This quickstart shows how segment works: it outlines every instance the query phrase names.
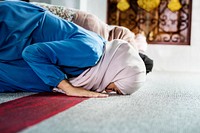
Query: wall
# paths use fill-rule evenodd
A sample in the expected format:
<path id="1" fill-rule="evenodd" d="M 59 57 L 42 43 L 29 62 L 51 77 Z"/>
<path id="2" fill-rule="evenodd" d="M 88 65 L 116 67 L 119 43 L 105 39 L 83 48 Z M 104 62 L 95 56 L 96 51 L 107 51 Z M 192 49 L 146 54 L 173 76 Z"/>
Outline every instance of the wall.
<path id="1" fill-rule="evenodd" d="M 157 45 L 149 45 L 147 53 L 154 61 L 154 70 L 161 71 L 175 71 L 188 72 L 186 71 L 195 72 L 200 72 L 200 31 L 199 33 L 200 27 L 200 15 L 199 17 L 200 11 L 200 1 L 198 0 L 193 0 L 192 20 L 191 41 L 191 45 L 189 46 L 185 46 Z M 87 0 L 88 4 L 87 10 L 92 13 L 96 14 L 98 16 L 104 21 L 106 22 L 106 16 L 107 0 Z"/>
<path id="2" fill-rule="evenodd" d="M 181 46 L 175 45 L 177 46 L 167 45 L 149 45 L 147 53 L 154 61 L 154 70 L 157 71 L 174 71 L 189 72 L 187 71 L 194 72 L 200 72 L 200 35 L 199 31 L 200 27 L 200 16 L 199 18 L 200 10 L 200 1 L 198 0 L 193 0 L 192 20 L 191 41 L 191 45 L 189 46 Z M 65 5 L 63 6 L 75 8 L 87 11 L 96 15 L 105 22 L 106 22 L 107 5 L 107 0 L 56 0 L 51 0 L 51 4 Z"/>
<path id="3" fill-rule="evenodd" d="M 191 45 L 189 46 L 182 46 L 156 45 L 149 45 L 149 48 L 148 53 L 155 61 L 155 65 L 156 70 L 160 70 L 179 71 L 191 71 L 195 72 L 196 71 L 200 72 L 200 53 L 199 55 L 200 49 L 200 38 L 199 34 L 200 24 L 200 16 L 199 18 L 200 11 L 199 9 L 200 5 L 200 1 L 194 0 L 193 1 L 192 18 L 191 37 Z"/>
<path id="4" fill-rule="evenodd" d="M 52 0 L 30 0 L 30 2 L 38 2 L 49 3 L 50 5 L 51 1 Z"/>
<path id="5" fill-rule="evenodd" d="M 79 9 L 80 5 L 80 0 L 51 0 L 51 3 L 57 5 L 61 5 L 66 7 Z"/>

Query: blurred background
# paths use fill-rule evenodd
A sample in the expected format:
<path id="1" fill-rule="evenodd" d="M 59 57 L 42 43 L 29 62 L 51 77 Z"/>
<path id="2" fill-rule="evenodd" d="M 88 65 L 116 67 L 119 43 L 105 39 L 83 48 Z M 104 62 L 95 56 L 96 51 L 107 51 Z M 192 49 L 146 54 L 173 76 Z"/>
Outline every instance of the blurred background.
<path id="1" fill-rule="evenodd" d="M 178 45 L 174 44 L 170 45 L 155 43 L 157 44 L 149 44 L 148 46 L 147 55 L 154 60 L 154 70 L 152 71 L 162 71 L 195 72 L 200 72 L 200 53 L 199 55 L 200 49 L 200 30 L 199 32 L 200 26 L 200 16 L 199 18 L 200 11 L 199 6 L 200 8 L 200 1 L 196 0 L 192 1 L 193 0 L 190 0 L 192 9 L 191 10 L 191 21 L 189 21 L 189 22 L 191 26 L 190 32 L 192 33 L 187 35 L 190 36 L 190 44 L 188 45 Z M 100 18 L 102 20 L 107 23 L 107 19 L 110 17 L 108 13 L 108 10 L 112 10 L 108 5 L 108 0 L 34 0 L 30 0 L 30 1 L 47 3 L 57 5 L 61 5 L 66 7 L 79 9 L 82 10 L 87 11 L 94 14 Z M 121 1 L 119 0 L 109 0 L 110 1 Z"/>

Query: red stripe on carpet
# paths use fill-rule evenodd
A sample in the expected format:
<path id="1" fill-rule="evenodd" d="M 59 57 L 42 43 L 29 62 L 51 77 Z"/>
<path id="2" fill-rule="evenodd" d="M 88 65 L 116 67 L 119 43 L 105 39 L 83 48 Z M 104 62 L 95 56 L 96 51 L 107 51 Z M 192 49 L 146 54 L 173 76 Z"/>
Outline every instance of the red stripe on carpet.
<path id="1" fill-rule="evenodd" d="M 28 127 L 40 122 L 58 113 L 70 108 L 71 107 L 89 98 L 69 97 L 63 94 L 55 93 L 39 93 L 37 94 L 36 94 L 24 97 L 14 100 L 10 101 L 0 104 L 0 132 L 2 133 L 6 133 L 17 132 Z"/>

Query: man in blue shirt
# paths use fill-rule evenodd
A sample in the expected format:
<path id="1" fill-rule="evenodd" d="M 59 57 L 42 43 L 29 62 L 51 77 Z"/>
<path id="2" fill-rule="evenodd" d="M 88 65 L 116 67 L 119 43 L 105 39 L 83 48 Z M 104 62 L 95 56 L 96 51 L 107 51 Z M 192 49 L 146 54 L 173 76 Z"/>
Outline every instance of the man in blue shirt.
<path id="1" fill-rule="evenodd" d="M 107 42 L 100 36 L 95 33 L 82 28 L 74 23 L 69 22 L 54 15 L 42 8 L 25 2 L 20 2 L 9 1 L 5 2 L 0 2 L 0 61 L 0 92 L 30 91 L 39 92 L 56 90 L 64 93 L 69 96 L 100 97 L 106 97 L 109 95 L 101 92 L 105 91 L 107 92 L 114 91 L 120 94 L 131 94 L 140 88 L 146 80 L 146 72 L 145 65 L 136 48 L 129 43 L 118 39 Z"/>
<path id="2" fill-rule="evenodd" d="M 92 32 L 86 30 L 70 22 L 65 21 L 55 16 L 42 8 L 25 2 L 20 2 L 8 1 L 6 2 L 0 2 L 0 48 L 0 92 L 30 91 L 38 92 L 45 91 L 52 91 L 52 87 L 58 86 L 63 81 L 65 85 L 71 86 L 64 80 L 78 75 L 88 68 L 97 64 L 102 54 L 105 42 L 103 38 Z M 107 95 L 90 92 L 100 96 L 107 96 Z M 91 93 L 86 90 L 85 93 Z M 37 55 L 33 54 L 37 51 Z"/>

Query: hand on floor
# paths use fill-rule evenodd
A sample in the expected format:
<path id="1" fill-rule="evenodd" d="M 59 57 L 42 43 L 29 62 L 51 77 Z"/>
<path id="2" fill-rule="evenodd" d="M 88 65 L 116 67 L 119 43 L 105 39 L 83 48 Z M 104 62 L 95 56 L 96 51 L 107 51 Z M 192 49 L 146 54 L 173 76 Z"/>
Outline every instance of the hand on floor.
<path id="1" fill-rule="evenodd" d="M 67 80 L 63 80 L 63 82 L 62 80 L 58 86 L 58 88 L 54 88 L 53 90 L 59 92 L 64 93 L 69 96 L 85 97 L 96 98 L 105 98 L 109 96 L 110 95 L 91 91 L 90 91 L 80 87 L 75 87 L 70 84 Z"/>
<path id="2" fill-rule="evenodd" d="M 66 93 L 66 95 L 71 96 L 85 97 L 96 98 L 104 98 L 108 97 L 108 94 L 106 94 L 90 91 L 83 88 L 80 88 L 74 87 L 69 89 L 68 89 Z"/>

